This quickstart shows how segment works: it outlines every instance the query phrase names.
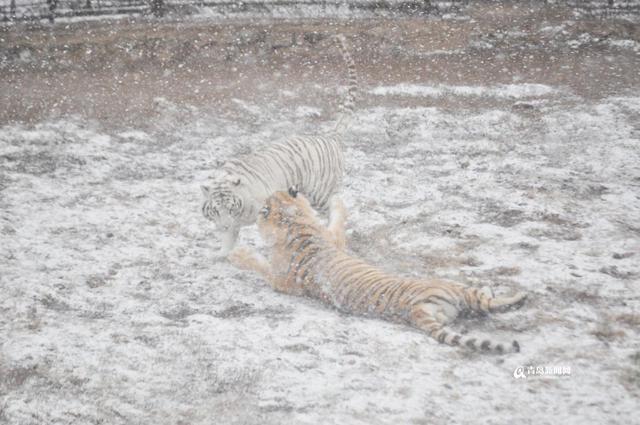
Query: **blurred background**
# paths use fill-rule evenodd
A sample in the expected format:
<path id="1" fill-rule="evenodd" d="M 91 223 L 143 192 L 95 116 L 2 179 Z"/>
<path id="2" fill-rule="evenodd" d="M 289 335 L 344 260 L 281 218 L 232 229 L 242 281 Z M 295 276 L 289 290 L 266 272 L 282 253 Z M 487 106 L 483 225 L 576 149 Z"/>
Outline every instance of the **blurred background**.
<path id="1" fill-rule="evenodd" d="M 240 2 L 228 1 L 164 0 L 47 0 L 43 1 L 23 0 L 3 0 L 0 6 L 0 14 L 5 22 L 48 20 L 52 22 L 59 18 L 152 15 L 159 17 L 169 14 L 191 15 L 208 14 L 238 15 L 249 12 L 273 13 L 279 11 L 291 15 L 300 14 L 329 15 L 341 12 L 367 11 L 377 13 L 421 14 L 458 12 L 469 4 L 471 0 L 427 1 L 387 0 L 383 1 L 361 0 L 341 1 L 285 0 L 244 1 Z M 541 0 L 548 4 L 565 4 L 581 13 L 599 17 L 614 16 L 637 15 L 640 7 L 637 0 L 581 0 L 551 1 Z M 521 2 L 522 6 L 531 2 Z"/>

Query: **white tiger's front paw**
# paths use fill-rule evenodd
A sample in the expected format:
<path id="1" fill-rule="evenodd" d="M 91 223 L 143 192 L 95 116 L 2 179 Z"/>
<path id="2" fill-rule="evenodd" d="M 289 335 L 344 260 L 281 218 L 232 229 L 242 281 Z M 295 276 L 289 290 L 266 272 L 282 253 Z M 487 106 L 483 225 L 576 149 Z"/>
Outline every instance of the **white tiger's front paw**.
<path id="1" fill-rule="evenodd" d="M 238 235 L 238 230 L 233 229 L 225 232 L 220 235 L 221 243 L 219 254 L 225 258 L 231 251 L 235 245 Z"/>
<path id="2" fill-rule="evenodd" d="M 223 255 L 219 254 L 212 257 L 212 263 L 219 263 L 227 261 L 228 256 L 227 255 Z"/>
<path id="3" fill-rule="evenodd" d="M 227 246 L 229 245 L 222 244 L 219 249 L 218 252 L 219 257 L 224 258 L 225 258 L 230 254 L 231 250 L 232 247 Z"/>

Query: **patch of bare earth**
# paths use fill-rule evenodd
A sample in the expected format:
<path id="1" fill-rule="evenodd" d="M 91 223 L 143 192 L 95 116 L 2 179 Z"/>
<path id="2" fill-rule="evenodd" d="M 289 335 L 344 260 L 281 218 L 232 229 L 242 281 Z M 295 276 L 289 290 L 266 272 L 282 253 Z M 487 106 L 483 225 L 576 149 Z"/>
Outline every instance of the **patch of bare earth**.
<path id="1" fill-rule="evenodd" d="M 176 424 L 379 423 L 632 423 L 636 419 L 640 377 L 638 336 L 640 223 L 639 97 L 639 26 L 615 19 L 577 19 L 570 9 L 552 5 L 472 2 L 464 19 L 403 18 L 358 20 L 95 22 L 49 27 L 17 27 L 0 34 L 0 423 Z M 451 325 L 460 332 L 521 343 L 522 352 L 507 356 L 489 356 L 440 345 L 422 333 L 402 325 L 343 314 L 312 300 L 276 294 L 263 280 L 217 259 L 218 235 L 200 215 L 200 186 L 220 160 L 295 133 L 331 128 L 346 74 L 338 53 L 327 37 L 344 32 L 352 47 L 361 87 L 354 124 L 345 137 L 348 172 L 344 196 L 350 211 L 348 241 L 352 251 L 387 270 L 406 275 L 448 278 L 503 294 L 524 290 L 530 295 L 521 309 L 489 317 L 467 317 Z M 514 369 L 525 366 L 570 367 L 570 375 L 514 378 Z M 246 228 L 240 242 L 261 246 L 254 228 Z M 528 84 L 548 90 L 539 96 L 522 94 Z M 378 94 L 373 88 L 399 89 Z"/>

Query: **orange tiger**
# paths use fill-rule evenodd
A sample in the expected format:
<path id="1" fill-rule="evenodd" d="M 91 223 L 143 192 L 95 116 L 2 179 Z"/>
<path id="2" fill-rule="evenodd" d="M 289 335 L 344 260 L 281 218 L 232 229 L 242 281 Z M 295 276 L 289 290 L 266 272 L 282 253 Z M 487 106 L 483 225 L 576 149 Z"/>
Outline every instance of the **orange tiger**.
<path id="1" fill-rule="evenodd" d="M 237 267 L 258 272 L 279 292 L 301 296 L 311 296 L 343 311 L 408 323 L 426 332 L 440 343 L 498 353 L 518 352 L 520 347 L 517 341 L 507 344 L 486 340 L 479 342 L 475 338 L 461 335 L 446 327 L 463 311 L 487 313 L 522 305 L 527 294 L 521 293 L 508 297 L 494 297 L 486 291 L 439 279 L 423 279 L 393 276 L 347 253 L 344 248 L 346 211 L 340 199 L 336 197 L 332 198 L 329 224 L 326 228 L 319 220 L 307 199 L 291 188 L 288 192 L 277 192 L 268 198 L 259 215 L 258 226 L 262 237 L 270 247 L 271 255 L 270 262 L 249 248 L 238 247 L 231 254 L 230 261 Z"/>

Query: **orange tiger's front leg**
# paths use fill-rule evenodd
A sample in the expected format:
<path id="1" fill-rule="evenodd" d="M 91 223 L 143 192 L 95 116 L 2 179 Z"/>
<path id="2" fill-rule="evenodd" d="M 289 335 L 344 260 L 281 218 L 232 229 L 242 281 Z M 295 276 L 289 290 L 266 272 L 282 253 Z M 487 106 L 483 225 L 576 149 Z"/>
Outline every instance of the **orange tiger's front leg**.
<path id="1" fill-rule="evenodd" d="M 256 272 L 262 276 L 270 285 L 275 291 L 297 295 L 301 291 L 297 288 L 294 288 L 289 285 L 286 278 L 277 273 L 274 273 L 273 268 L 267 259 L 258 253 L 253 249 L 246 247 L 238 247 L 231 252 L 228 258 L 231 264 L 240 269 Z"/>
<path id="2" fill-rule="evenodd" d="M 228 255 L 229 262 L 236 267 L 240 269 L 257 272 L 264 278 L 271 283 L 275 279 L 269 262 L 261 255 L 253 249 L 246 247 L 237 247 Z"/>

